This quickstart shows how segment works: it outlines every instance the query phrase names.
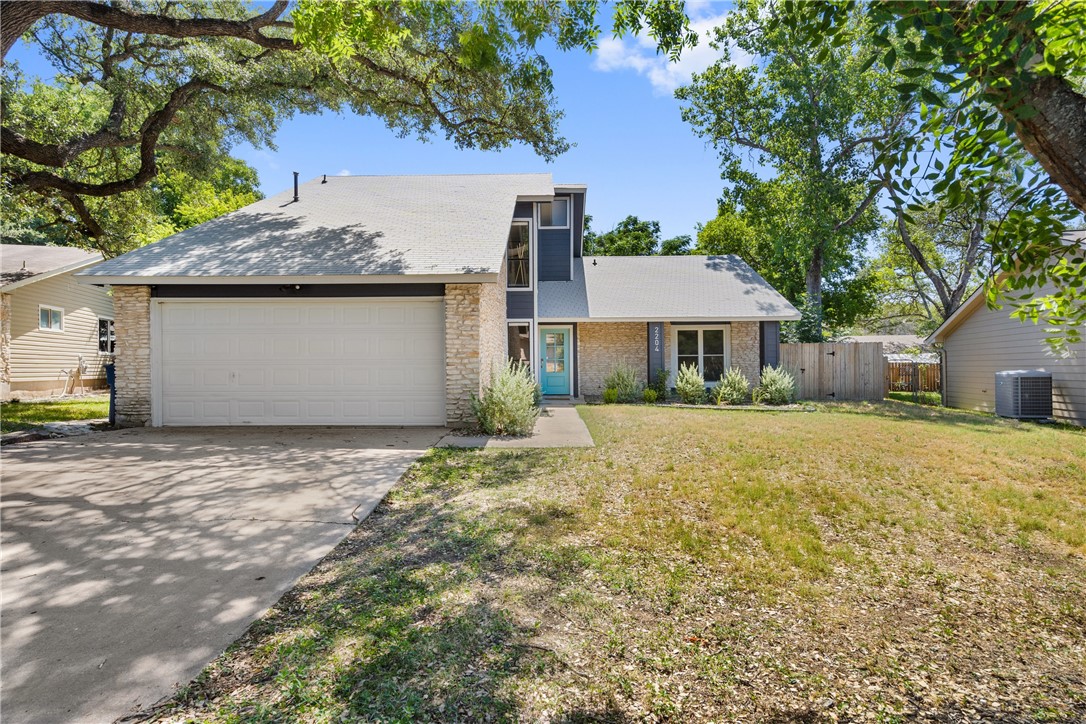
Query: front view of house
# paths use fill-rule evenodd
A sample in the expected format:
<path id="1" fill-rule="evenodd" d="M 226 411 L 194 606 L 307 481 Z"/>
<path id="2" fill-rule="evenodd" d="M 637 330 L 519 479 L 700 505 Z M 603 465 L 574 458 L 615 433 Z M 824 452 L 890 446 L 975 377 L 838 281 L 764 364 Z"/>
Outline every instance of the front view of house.
<path id="1" fill-rule="evenodd" d="M 584 257 L 581 252 L 586 187 L 553 183 L 550 174 L 324 177 L 78 273 L 81 283 L 114 287 L 117 418 L 121 425 L 462 425 L 470 421 L 470 399 L 487 385 L 491 372 L 508 357 L 530 364 L 546 396 L 600 396 L 604 378 L 618 362 L 632 366 L 646 383 L 660 370 L 695 363 L 710 382 L 731 366 L 738 366 L 754 381 L 761 366 L 778 362 L 780 321 L 800 318 L 798 312 L 747 265 L 735 257 Z"/>

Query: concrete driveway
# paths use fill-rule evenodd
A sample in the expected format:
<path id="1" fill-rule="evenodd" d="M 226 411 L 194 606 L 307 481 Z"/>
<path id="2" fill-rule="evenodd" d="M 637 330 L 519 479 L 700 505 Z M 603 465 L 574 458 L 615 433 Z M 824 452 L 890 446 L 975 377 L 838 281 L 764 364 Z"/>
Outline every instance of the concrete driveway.
<path id="1" fill-rule="evenodd" d="M 353 510 L 360 519 L 369 513 L 412 462 L 443 435 L 442 429 L 256 428 L 127 430 L 3 448 L 2 460 L 0 588 L 2 592 L 0 698 L 4 722 L 106 722 L 153 703 L 193 677 L 351 530 Z"/>

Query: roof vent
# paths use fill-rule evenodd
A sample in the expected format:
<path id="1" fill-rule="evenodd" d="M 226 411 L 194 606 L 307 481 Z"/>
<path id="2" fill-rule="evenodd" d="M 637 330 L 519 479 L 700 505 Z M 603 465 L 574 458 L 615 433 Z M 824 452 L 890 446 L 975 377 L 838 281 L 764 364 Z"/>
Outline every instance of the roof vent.
<path id="1" fill-rule="evenodd" d="M 299 172 L 293 172 L 294 182 L 294 194 L 293 201 L 298 203 L 299 199 Z"/>
<path id="2" fill-rule="evenodd" d="M 1052 396 L 1052 373 L 1041 370 L 1016 370 L 997 372 L 995 376 L 996 387 L 995 392 L 996 414 L 1000 416 L 1021 419 L 1050 419 L 1053 413 Z"/>

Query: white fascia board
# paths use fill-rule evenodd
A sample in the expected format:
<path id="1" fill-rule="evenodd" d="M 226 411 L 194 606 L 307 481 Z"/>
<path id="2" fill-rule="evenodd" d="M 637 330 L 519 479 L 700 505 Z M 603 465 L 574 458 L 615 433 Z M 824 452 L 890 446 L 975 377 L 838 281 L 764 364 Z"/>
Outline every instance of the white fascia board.
<path id="1" fill-rule="evenodd" d="M 391 275 L 321 275 L 299 276 L 226 276 L 204 277 L 134 276 L 74 275 L 79 283 L 89 285 L 218 285 L 321 284 L 378 284 L 453 283 L 497 283 L 499 273 L 476 273 L 471 274 Z"/>
<path id="2" fill-rule="evenodd" d="M 739 316 L 717 317 L 705 315 L 693 317 L 680 317 L 668 315 L 659 315 L 651 317 L 600 317 L 578 318 L 569 317 L 539 318 L 538 323 L 568 323 L 572 322 L 581 323 L 606 323 L 641 322 L 688 323 L 692 324 L 705 323 L 709 324 L 733 322 L 791 321 L 797 321 L 802 318 L 799 314 L 787 316 Z"/>
<path id="3" fill-rule="evenodd" d="M 87 261 L 81 261 L 19 280 L 6 285 L 0 288 L 0 292 L 6 293 L 23 286 L 63 274 L 102 263 L 102 259 Z"/>

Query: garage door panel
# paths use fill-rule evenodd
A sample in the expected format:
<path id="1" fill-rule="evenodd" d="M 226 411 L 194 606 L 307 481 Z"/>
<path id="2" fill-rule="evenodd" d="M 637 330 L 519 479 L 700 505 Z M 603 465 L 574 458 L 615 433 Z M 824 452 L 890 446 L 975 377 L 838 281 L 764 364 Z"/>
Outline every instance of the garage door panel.
<path id="1" fill-rule="evenodd" d="M 293 301 L 270 300 L 259 302 L 162 302 L 159 316 L 161 345 L 161 423 L 169 425 L 238 424 L 424 424 L 444 424 L 444 316 L 441 301 L 367 301 L 363 300 Z"/>

